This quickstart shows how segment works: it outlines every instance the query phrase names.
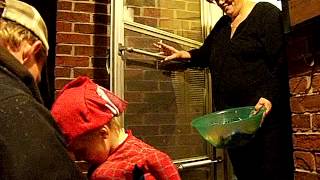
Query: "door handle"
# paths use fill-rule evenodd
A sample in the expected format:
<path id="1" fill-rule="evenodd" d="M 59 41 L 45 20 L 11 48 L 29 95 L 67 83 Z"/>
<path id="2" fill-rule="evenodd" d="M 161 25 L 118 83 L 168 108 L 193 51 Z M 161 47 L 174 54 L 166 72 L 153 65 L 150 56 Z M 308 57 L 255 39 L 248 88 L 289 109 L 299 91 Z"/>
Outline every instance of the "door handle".
<path id="1" fill-rule="evenodd" d="M 128 47 L 124 46 L 121 44 L 119 44 L 119 53 L 122 54 L 122 52 L 127 51 L 127 52 L 131 52 L 145 55 L 153 57 L 160 59 L 164 59 L 166 56 L 158 54 L 159 53 L 155 53 L 143 50 L 134 48 L 132 47 Z M 154 60 L 157 61 L 159 60 Z"/>
<path id="2" fill-rule="evenodd" d="M 218 158 L 213 160 L 209 159 L 200 160 L 191 162 L 181 163 L 177 163 L 176 165 L 179 170 L 182 170 L 188 168 L 193 168 L 205 166 L 216 163 L 221 163 L 222 161 L 222 159 L 218 157 Z"/>

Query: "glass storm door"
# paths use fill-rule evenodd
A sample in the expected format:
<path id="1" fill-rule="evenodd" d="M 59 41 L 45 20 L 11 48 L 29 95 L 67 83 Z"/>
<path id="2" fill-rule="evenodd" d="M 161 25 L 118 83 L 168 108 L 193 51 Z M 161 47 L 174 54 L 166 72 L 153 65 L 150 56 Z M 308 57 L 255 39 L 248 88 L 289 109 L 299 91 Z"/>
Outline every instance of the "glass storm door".
<path id="1" fill-rule="evenodd" d="M 215 22 L 223 14 L 218 8 L 210 5 L 204 0 L 112 0 L 111 5 L 110 57 L 111 89 L 117 94 L 125 98 L 129 103 L 127 110 L 122 118 L 124 127 L 133 131 L 133 134 L 147 143 L 166 153 L 173 159 L 179 170 L 183 180 L 192 180 L 197 179 L 201 180 L 210 179 L 222 180 L 231 179 L 228 170 L 230 166 L 223 150 L 216 150 L 204 140 L 191 125 L 192 119 L 212 111 L 211 102 L 210 75 L 208 69 L 190 69 L 178 62 L 174 65 L 163 66 L 158 62 L 163 58 L 158 53 L 158 49 L 151 45 L 160 40 L 178 49 L 188 50 L 199 47 Z"/>

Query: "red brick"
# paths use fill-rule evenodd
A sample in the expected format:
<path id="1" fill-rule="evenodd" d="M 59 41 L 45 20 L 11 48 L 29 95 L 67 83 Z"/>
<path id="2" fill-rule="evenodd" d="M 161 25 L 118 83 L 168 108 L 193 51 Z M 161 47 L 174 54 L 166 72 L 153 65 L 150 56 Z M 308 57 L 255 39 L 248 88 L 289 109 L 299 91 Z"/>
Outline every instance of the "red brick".
<path id="1" fill-rule="evenodd" d="M 109 79 L 109 76 L 106 70 L 106 69 L 90 68 L 74 68 L 74 75 L 75 77 L 84 75 L 87 76 L 88 76 L 93 79 Z"/>
<path id="2" fill-rule="evenodd" d="M 154 27 L 158 27 L 157 20 L 156 18 L 140 17 L 135 17 L 134 20 L 135 22 L 143 24 L 149 26 Z"/>
<path id="3" fill-rule="evenodd" d="M 64 1 L 58 1 L 57 9 L 60 10 L 71 10 L 72 8 L 72 2 Z"/>
<path id="4" fill-rule="evenodd" d="M 205 143 L 202 138 L 198 135 L 179 135 L 178 137 L 177 135 L 176 143 L 179 145 L 204 145 Z"/>
<path id="5" fill-rule="evenodd" d="M 287 2 L 289 3 L 290 19 L 291 25 L 295 25 L 305 21 L 312 18 L 320 15 L 320 5 L 318 1 L 305 1 L 295 0 L 291 0 Z"/>
<path id="6" fill-rule="evenodd" d="M 58 44 L 56 47 L 56 53 L 59 54 L 71 55 L 72 53 L 72 46 L 70 45 L 62 45 Z"/>
<path id="7" fill-rule="evenodd" d="M 84 57 L 68 56 L 57 56 L 56 59 L 56 65 L 64 66 L 75 67 L 88 67 L 89 63 L 89 59 L 88 57 Z"/>
<path id="8" fill-rule="evenodd" d="M 128 5 L 129 2 L 127 2 L 128 8 L 132 8 L 134 12 L 134 16 L 140 16 L 141 14 L 142 8 Z"/>
<path id="9" fill-rule="evenodd" d="M 57 90 L 61 89 L 68 83 L 74 79 L 70 78 L 56 78 L 55 81 L 55 89 Z"/>
<path id="10" fill-rule="evenodd" d="M 311 112 L 319 112 L 320 110 L 320 95 L 304 95 L 306 96 L 292 97 L 291 100 L 291 106 L 292 112 L 296 113 Z"/>
<path id="11" fill-rule="evenodd" d="M 141 113 L 127 113 L 126 111 L 125 116 L 125 123 L 124 123 L 126 126 L 131 125 L 142 125 L 144 121 L 144 115 Z"/>
<path id="12" fill-rule="evenodd" d="M 125 99 L 130 102 L 142 102 L 143 100 L 143 93 L 141 92 L 136 91 L 134 92 L 125 92 Z"/>
<path id="13" fill-rule="evenodd" d="M 296 173 L 295 171 L 295 178 L 293 179 L 298 180 L 319 180 L 320 176 L 318 174 L 311 172 L 313 173 L 309 172 L 301 172 L 297 171 Z"/>
<path id="14" fill-rule="evenodd" d="M 299 150 L 314 151 L 320 151 L 320 134 L 310 133 L 306 133 L 304 134 L 294 134 L 294 145 L 295 149 Z"/>
<path id="15" fill-rule="evenodd" d="M 88 56 L 89 56 L 106 57 L 107 55 L 107 51 L 108 51 L 107 47 L 101 47 L 85 46 L 75 46 L 75 55 Z"/>
<path id="16" fill-rule="evenodd" d="M 72 44 L 82 44 L 89 45 L 90 43 L 90 35 L 76 34 L 71 34 L 67 33 L 69 34 L 63 33 L 57 33 L 56 37 L 57 43 Z"/>
<path id="17" fill-rule="evenodd" d="M 201 154 L 205 154 L 204 148 L 201 147 L 201 151 L 200 152 L 198 151 L 197 150 L 196 146 L 190 146 L 192 145 L 184 146 L 180 145 L 177 145 L 173 146 L 164 146 L 158 147 L 163 151 L 165 152 L 172 157 L 173 157 L 176 159 L 199 156 Z M 199 172 L 204 169 L 202 168 L 195 168 L 194 170 L 197 172 L 194 172 L 188 176 L 184 176 L 184 172 L 185 173 L 191 170 L 191 169 L 186 170 L 179 172 L 182 177 L 186 177 L 181 179 L 190 179 L 190 177 L 196 177 L 195 179 L 199 180 L 203 180 L 208 179 L 207 177 L 203 178 L 203 176 L 198 176 Z"/>
<path id="18" fill-rule="evenodd" d="M 312 80 L 312 84 L 313 92 L 319 92 L 320 90 L 320 74 L 314 74 Z"/>
<path id="19" fill-rule="evenodd" d="M 148 137 L 144 137 L 145 142 L 151 144 L 155 146 L 167 146 L 174 145 L 176 144 L 175 139 L 175 137 L 173 136 L 146 136 Z"/>
<path id="20" fill-rule="evenodd" d="M 161 127 L 157 126 L 151 126 L 153 125 L 144 126 L 146 125 L 140 126 L 135 125 L 131 125 L 127 127 L 128 129 L 132 130 L 135 135 L 140 136 L 150 136 L 159 135 L 159 128 Z"/>
<path id="21" fill-rule="evenodd" d="M 88 12 L 91 13 L 107 13 L 107 4 L 99 4 L 95 3 L 95 4 L 90 3 L 86 3 L 76 2 L 75 5 L 74 11 Z"/>
<path id="22" fill-rule="evenodd" d="M 304 76 L 302 77 L 298 77 L 292 78 L 289 80 L 290 90 L 290 91 L 292 94 L 305 93 L 307 92 L 310 85 L 309 85 L 310 83 L 308 81 L 308 77 Z"/>
<path id="23" fill-rule="evenodd" d="M 179 35 L 183 35 L 183 37 L 187 37 L 187 38 L 199 41 L 202 41 L 202 38 L 201 31 L 195 31 L 187 30 L 183 30 L 181 31 L 179 30 L 175 32 Z"/>
<path id="24" fill-rule="evenodd" d="M 313 171 L 316 169 L 315 164 L 315 157 L 312 153 L 308 152 L 296 151 L 295 153 L 294 151 L 294 155 L 295 165 L 296 169 L 301 169 L 312 172 Z"/>
<path id="25" fill-rule="evenodd" d="M 158 90 L 158 83 L 155 81 L 131 81 L 127 80 L 126 83 L 127 91 L 154 91 Z"/>
<path id="26" fill-rule="evenodd" d="M 143 80 L 143 71 L 138 69 L 126 69 L 125 72 L 125 80 Z"/>
<path id="27" fill-rule="evenodd" d="M 192 130 L 191 132 L 191 126 L 189 125 L 161 125 L 160 128 L 160 133 L 163 135 L 180 134 L 191 134 Z"/>
<path id="28" fill-rule="evenodd" d="M 200 10 L 201 6 L 199 3 L 200 2 L 195 1 L 197 2 L 192 2 L 187 4 L 187 10 L 190 11 L 201 12 L 201 8 Z"/>
<path id="29" fill-rule="evenodd" d="M 175 102 L 175 94 L 172 92 L 153 92 L 149 93 L 145 93 L 144 96 L 144 102 L 162 104 L 168 104 L 174 102 Z"/>
<path id="30" fill-rule="evenodd" d="M 156 8 L 144 8 L 144 9 L 143 13 L 144 12 L 143 16 L 148 17 L 160 18 L 161 17 L 160 13 L 160 9 Z"/>
<path id="31" fill-rule="evenodd" d="M 311 129 L 310 115 L 304 114 L 296 114 L 298 115 L 293 115 L 292 118 L 292 126 L 295 132 L 296 131 L 307 131 Z"/>
<path id="32" fill-rule="evenodd" d="M 320 114 L 313 114 L 312 117 L 312 130 L 317 131 L 319 131 L 320 129 Z"/>
<path id="33" fill-rule="evenodd" d="M 141 7 L 146 6 L 150 6 L 154 7 L 155 5 L 155 0 L 142 1 L 140 0 L 129 0 L 131 1 L 127 1 L 127 5 L 129 5 Z"/>
<path id="34" fill-rule="evenodd" d="M 176 124 L 175 118 L 175 114 L 171 114 L 167 113 L 169 114 L 157 113 L 149 113 L 151 114 L 146 114 L 145 117 L 145 124 L 155 124 L 168 125 L 172 124 L 170 125 Z"/>
<path id="35" fill-rule="evenodd" d="M 79 12 L 94 13 L 95 11 L 95 6 L 98 4 L 94 4 L 91 2 L 83 3 L 79 2 L 75 2 L 74 11 L 75 12 Z"/>
<path id="36" fill-rule="evenodd" d="M 97 24 L 80 24 L 76 23 L 74 26 L 74 31 L 76 32 L 88 34 L 98 34 L 107 35 L 108 31 L 108 29 L 107 25 Z"/>
<path id="37" fill-rule="evenodd" d="M 151 45 L 151 42 L 157 42 L 157 39 L 156 38 L 146 37 L 127 37 L 127 46 L 131 47 L 140 48 L 138 49 L 149 50 L 147 49 L 145 48 L 148 47 Z"/>
<path id="38" fill-rule="evenodd" d="M 145 103 L 139 103 L 141 102 L 134 103 L 136 102 L 130 102 L 130 103 L 126 110 L 126 113 L 149 113 L 150 111 L 148 109 L 149 105 Z"/>
<path id="39" fill-rule="evenodd" d="M 145 35 L 141 33 L 133 31 L 126 29 L 125 30 L 125 34 L 126 38 L 129 37 L 144 37 Z"/>
<path id="40" fill-rule="evenodd" d="M 57 16 L 57 21 L 66 21 L 70 22 L 85 23 L 89 23 L 90 21 L 90 14 L 84 13 L 65 12 L 58 11 Z"/>
<path id="41" fill-rule="evenodd" d="M 171 81 L 171 79 L 170 74 L 167 74 L 163 71 L 158 71 L 152 70 L 154 71 L 145 71 L 144 74 L 144 79 L 147 80 L 151 80 L 166 81 Z"/>
<path id="42" fill-rule="evenodd" d="M 319 174 L 320 172 L 320 153 L 318 152 L 315 153 L 316 166 L 316 170 Z"/>
<path id="43" fill-rule="evenodd" d="M 57 32 L 71 32 L 72 30 L 72 23 L 65 22 L 59 21 L 57 21 L 56 26 Z"/>
<path id="44" fill-rule="evenodd" d="M 70 68 L 66 67 L 57 67 L 56 65 L 55 72 L 55 77 L 66 77 L 66 78 L 70 77 L 70 72 L 71 72 Z"/>
<path id="45" fill-rule="evenodd" d="M 320 110 L 320 95 L 308 95 L 310 96 L 305 96 L 305 99 L 303 101 L 303 106 L 305 107 L 305 111 L 310 112 L 319 112 Z"/>

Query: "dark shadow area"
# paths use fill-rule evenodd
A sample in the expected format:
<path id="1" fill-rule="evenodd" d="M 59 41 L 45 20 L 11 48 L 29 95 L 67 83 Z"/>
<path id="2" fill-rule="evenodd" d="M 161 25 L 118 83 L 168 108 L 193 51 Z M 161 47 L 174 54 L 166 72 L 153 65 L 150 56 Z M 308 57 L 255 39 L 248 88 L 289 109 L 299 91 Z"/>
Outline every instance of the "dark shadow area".
<path id="1" fill-rule="evenodd" d="M 306 75 L 312 74 L 320 69 L 320 33 L 319 35 L 320 27 L 320 16 L 318 16 L 291 27 L 291 31 L 287 35 L 288 42 L 287 46 L 288 54 L 289 73 L 290 75 L 303 74 L 308 74 Z"/>
<path id="2" fill-rule="evenodd" d="M 39 12 L 43 18 L 46 24 L 48 30 L 49 48 L 49 53 L 46 66 L 43 68 L 42 75 L 42 80 L 39 85 L 39 90 L 40 88 L 41 95 L 44 101 L 45 106 L 50 109 L 54 101 L 54 93 L 55 89 L 54 86 L 55 78 L 54 74 L 55 68 L 55 60 L 56 54 L 55 56 L 56 34 L 56 26 L 57 4 L 57 0 L 21 0 L 35 7 Z"/>
<path id="3" fill-rule="evenodd" d="M 95 82 L 104 87 L 108 89 L 110 89 L 110 74 L 108 74 L 106 66 L 109 65 L 110 59 L 110 38 L 111 37 L 107 36 L 108 32 L 108 26 L 111 22 L 110 15 L 111 12 L 108 12 L 107 5 L 112 3 L 108 0 L 96 0 L 94 6 L 93 22 L 92 23 L 94 24 L 93 33 L 94 37 L 93 38 L 93 42 L 92 46 L 93 50 L 92 61 L 92 68 L 94 68 L 93 75 L 92 79 L 93 78 Z"/>

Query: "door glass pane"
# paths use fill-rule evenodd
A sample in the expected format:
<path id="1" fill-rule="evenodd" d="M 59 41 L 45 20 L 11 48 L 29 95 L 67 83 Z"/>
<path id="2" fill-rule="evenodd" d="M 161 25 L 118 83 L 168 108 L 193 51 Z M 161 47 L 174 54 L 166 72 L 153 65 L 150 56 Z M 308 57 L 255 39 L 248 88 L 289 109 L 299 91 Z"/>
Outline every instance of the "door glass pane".
<path id="1" fill-rule="evenodd" d="M 207 155 L 207 150 L 206 143 L 191 126 L 191 122 L 193 118 L 206 113 L 206 93 L 207 89 L 206 74 L 204 70 L 184 69 L 179 71 L 169 66 L 165 67 L 159 65 L 157 59 L 153 57 L 132 53 L 125 53 L 124 59 L 126 63 L 125 74 L 125 99 L 130 103 L 125 114 L 125 125 L 127 129 L 133 130 L 134 134 L 150 144 L 168 153 L 173 159 L 177 159 L 203 155 Z M 127 46 L 154 52 L 156 49 L 152 48 L 152 43 L 160 40 L 149 36 L 126 30 L 125 37 Z M 182 47 L 174 43 L 166 42 L 178 48 L 187 50 L 187 47 Z"/>
<path id="2" fill-rule="evenodd" d="M 199 41 L 202 39 L 200 11 L 200 0 L 126 0 L 126 6 L 131 15 L 131 20 L 135 22 L 139 23 L 153 27 L 188 38 Z"/>
<path id="3" fill-rule="evenodd" d="M 160 67 L 156 58 L 132 53 L 125 53 L 124 57 L 125 63 L 125 98 L 129 103 L 124 119 L 125 128 L 132 130 L 134 135 L 166 153 L 173 159 L 188 158 L 198 156 L 210 155 L 208 150 L 210 147 L 196 131 L 191 125 L 192 119 L 206 113 L 207 86 L 207 82 L 206 78 L 207 74 L 205 70 L 187 69 L 183 71 L 179 71 L 170 67 Z M 156 51 L 150 48 L 152 42 L 158 41 L 158 39 L 145 35 L 125 30 L 126 44 L 145 50 L 152 51 Z M 193 169 L 187 169 L 179 173 L 183 179 L 208 179 L 212 172 L 210 166 Z M 178 48 L 188 49 L 172 43 L 170 43 Z M 142 45 L 148 45 L 148 48 Z"/>

